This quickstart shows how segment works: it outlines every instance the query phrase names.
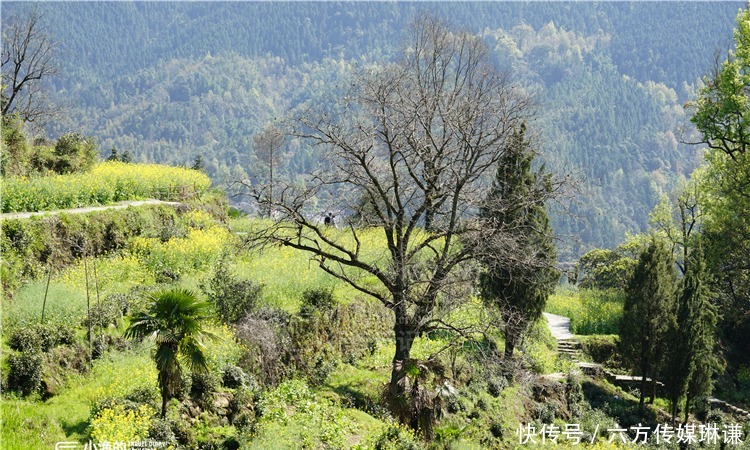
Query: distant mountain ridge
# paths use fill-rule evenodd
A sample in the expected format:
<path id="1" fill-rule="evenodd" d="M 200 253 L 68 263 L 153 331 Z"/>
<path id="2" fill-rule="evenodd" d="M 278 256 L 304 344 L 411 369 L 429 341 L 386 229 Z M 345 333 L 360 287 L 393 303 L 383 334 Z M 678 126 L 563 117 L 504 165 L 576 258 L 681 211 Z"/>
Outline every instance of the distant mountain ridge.
<path id="1" fill-rule="evenodd" d="M 560 254 L 569 261 L 593 246 L 615 246 L 627 231 L 643 231 L 651 208 L 679 174 L 689 174 L 699 161 L 697 149 L 680 143 L 679 128 L 688 126 L 689 111 L 683 110 L 697 80 L 711 68 L 706 66 L 716 52 L 725 53 L 741 2 L 184 2 L 3 2 L 3 27 L 10 16 L 35 7 L 45 13 L 49 29 L 60 44 L 62 71 L 53 85 L 59 99 L 70 105 L 70 116 L 49 128 L 50 135 L 73 129 L 96 137 L 104 154 L 113 146 L 131 151 L 139 160 L 183 164 L 202 154 L 210 175 L 217 180 L 239 177 L 256 178 L 262 170 L 252 148 L 252 135 L 267 121 L 281 118 L 300 108 L 330 104 L 341 92 L 351 71 L 364 64 L 390 58 L 399 45 L 402 31 L 415 12 L 426 8 L 485 37 L 494 60 L 537 94 L 545 158 L 551 169 L 574 172 L 584 180 L 584 197 L 571 207 L 573 215 L 556 214 L 553 221 L 558 234 L 575 237 Z M 294 141 L 282 172 L 291 177 L 310 172 L 320 162 L 315 149 Z"/>

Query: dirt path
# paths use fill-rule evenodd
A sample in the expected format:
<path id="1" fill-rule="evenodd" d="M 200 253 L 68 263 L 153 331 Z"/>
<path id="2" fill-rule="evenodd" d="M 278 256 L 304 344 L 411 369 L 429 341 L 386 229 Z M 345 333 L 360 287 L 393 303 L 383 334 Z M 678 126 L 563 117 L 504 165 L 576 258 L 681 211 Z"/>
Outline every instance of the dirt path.
<path id="1" fill-rule="evenodd" d="M 547 321 L 551 333 L 558 341 L 563 340 L 570 340 L 575 336 L 570 331 L 570 318 L 544 312 L 543 314 Z"/>
<path id="2" fill-rule="evenodd" d="M 112 209 L 124 209 L 133 206 L 156 205 L 171 205 L 175 206 L 181 204 L 178 202 L 170 202 L 152 199 L 147 200 L 137 201 L 125 201 L 106 206 L 99 206 L 47 211 L 7 213 L 0 214 L 0 220 L 13 219 L 26 219 L 34 216 L 55 215 L 63 213 L 68 214 L 79 214 L 97 211 L 102 211 Z"/>

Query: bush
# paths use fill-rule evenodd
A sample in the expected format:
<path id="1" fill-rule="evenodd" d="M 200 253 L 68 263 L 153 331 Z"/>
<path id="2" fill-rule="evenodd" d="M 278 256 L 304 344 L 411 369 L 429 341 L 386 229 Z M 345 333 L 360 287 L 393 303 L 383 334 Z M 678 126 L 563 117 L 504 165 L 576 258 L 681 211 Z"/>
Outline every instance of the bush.
<path id="1" fill-rule="evenodd" d="M 421 447 L 418 440 L 412 431 L 405 426 L 392 423 L 388 423 L 371 435 L 366 437 L 361 445 L 354 447 L 363 450 L 367 449 L 378 450 L 419 450 Z"/>
<path id="2" fill-rule="evenodd" d="M 618 335 L 590 335 L 590 336 L 580 336 L 581 349 L 586 355 L 590 356 L 593 362 L 603 364 L 609 367 L 617 368 L 622 366 L 622 362 L 618 346 Z"/>
<path id="3" fill-rule="evenodd" d="M 300 310 L 300 315 L 304 317 L 309 317 L 313 315 L 317 312 L 325 313 L 331 311 L 335 308 L 337 303 L 334 297 L 331 289 L 316 288 L 305 290 L 303 293 L 302 304 Z"/>
<path id="4" fill-rule="evenodd" d="M 17 391 L 24 395 L 28 395 L 35 392 L 38 392 L 42 385 L 43 367 L 43 356 L 37 352 L 26 352 L 22 353 L 12 354 L 8 356 L 8 390 Z"/>
<path id="5" fill-rule="evenodd" d="M 190 389 L 190 397 L 204 409 L 209 408 L 214 397 L 220 386 L 220 380 L 218 375 L 212 372 L 200 373 L 192 373 L 192 381 Z"/>
<path id="6" fill-rule="evenodd" d="M 501 376 L 491 376 L 487 382 L 487 389 L 490 394 L 494 397 L 498 397 L 502 392 L 508 385 L 508 382 L 506 378 Z"/>
<path id="7" fill-rule="evenodd" d="M 157 417 L 152 420 L 148 434 L 149 439 L 169 445 L 177 442 L 177 437 L 173 430 L 173 425 L 171 421 Z"/>
<path id="8" fill-rule="evenodd" d="M 241 341 L 245 350 L 238 364 L 248 373 L 254 374 L 262 386 L 274 386 L 293 374 L 294 369 L 291 365 L 294 357 L 294 348 L 288 329 L 290 316 L 281 310 L 262 309 L 240 321 L 236 328 L 238 337 Z"/>
<path id="9" fill-rule="evenodd" d="M 46 352 L 59 345 L 71 345 L 75 340 L 75 333 L 71 328 L 57 324 L 35 324 L 21 327 L 13 331 L 9 337 L 8 344 L 11 349 L 21 352 Z"/>
<path id="10" fill-rule="evenodd" d="M 229 388 L 235 389 L 243 387 L 248 386 L 250 382 L 250 378 L 240 367 L 232 365 L 228 365 L 224 367 L 222 374 L 222 383 L 224 387 Z"/>
<path id="11" fill-rule="evenodd" d="M 230 324 L 236 323 L 255 308 L 262 292 L 263 286 L 248 280 L 238 279 L 229 269 L 226 256 L 222 256 L 216 263 L 212 277 L 200 285 L 201 289 L 214 305 L 219 316 L 225 323 Z"/>
<path id="12" fill-rule="evenodd" d="M 245 388 L 241 388 L 236 391 L 229 403 L 228 412 L 227 416 L 230 424 L 234 425 L 237 429 L 243 429 L 251 426 L 255 418 L 254 410 L 255 398 L 258 391 Z"/>
<path id="13" fill-rule="evenodd" d="M 101 327 L 105 328 L 112 324 L 117 325 L 118 321 L 122 318 L 122 306 L 117 302 L 112 302 L 112 296 L 108 296 L 104 301 L 99 304 L 93 304 L 90 308 L 89 315 L 86 316 L 83 321 L 83 327 L 87 328 L 89 325 L 89 316 L 92 327 Z M 118 297 L 113 300 L 119 300 L 119 297 Z"/>
<path id="14" fill-rule="evenodd" d="M 53 153 L 55 160 L 52 167 L 55 172 L 59 174 L 69 174 L 77 172 L 85 172 L 91 169 L 98 159 L 98 151 L 93 139 L 85 137 L 77 133 L 67 133 L 59 138 L 55 146 Z"/>

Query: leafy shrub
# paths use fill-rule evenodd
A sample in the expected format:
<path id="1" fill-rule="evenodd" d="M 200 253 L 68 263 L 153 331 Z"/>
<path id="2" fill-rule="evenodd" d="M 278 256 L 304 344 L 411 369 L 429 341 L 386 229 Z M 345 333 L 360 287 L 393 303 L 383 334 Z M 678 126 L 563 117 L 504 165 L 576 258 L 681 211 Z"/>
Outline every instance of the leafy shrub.
<path id="1" fill-rule="evenodd" d="M 204 408 L 210 407 L 214 397 L 220 386 L 220 379 L 218 375 L 212 372 L 203 373 L 195 372 L 192 375 L 192 380 L 190 390 L 190 396 L 193 400 Z"/>
<path id="2" fill-rule="evenodd" d="M 581 336 L 580 341 L 582 350 L 586 355 L 590 356 L 593 362 L 604 364 L 605 366 L 614 368 L 621 367 L 623 363 L 618 348 L 618 335 L 591 335 L 589 336 Z"/>
<path id="3" fill-rule="evenodd" d="M 247 216 L 247 213 L 241 210 L 234 207 L 229 207 L 227 212 L 228 218 L 232 219 L 236 219 L 241 218 Z"/>
<path id="4" fill-rule="evenodd" d="M 112 349 L 119 351 L 129 350 L 132 346 L 132 341 L 131 341 L 120 336 L 108 334 L 101 334 L 96 330 L 92 330 L 92 334 L 94 334 L 92 341 L 92 358 L 98 359 L 105 355 L 106 352 Z"/>
<path id="5" fill-rule="evenodd" d="M 22 352 L 46 352 L 58 345 L 67 345 L 72 344 L 75 340 L 75 333 L 72 328 L 58 324 L 35 324 L 17 328 L 11 332 L 8 342 L 9 348 Z"/>
<path id="6" fill-rule="evenodd" d="M 8 390 L 17 391 L 24 395 L 28 395 L 39 390 L 42 384 L 43 368 L 43 356 L 37 352 L 26 352 L 13 354 L 8 356 Z"/>
<path id="7" fill-rule="evenodd" d="M 217 260 L 212 277 L 201 284 L 201 289 L 214 305 L 220 318 L 227 324 L 234 324 L 256 307 L 262 291 L 263 286 L 248 280 L 242 280 L 236 277 L 229 269 L 226 255 Z"/>
<path id="8" fill-rule="evenodd" d="M 366 436 L 362 443 L 354 448 L 361 450 L 419 450 L 421 447 L 418 440 L 412 431 L 405 426 L 393 423 L 388 423 L 374 432 L 373 434 Z"/>
<path id="9" fill-rule="evenodd" d="M 199 450 L 238 450 L 241 446 L 234 435 L 235 430 L 228 426 L 206 426 L 202 423 L 198 423 L 196 438 L 197 444 L 196 448 Z"/>
<path id="10" fill-rule="evenodd" d="M 89 314 L 83 319 L 83 326 L 88 328 L 90 322 L 92 327 L 100 327 L 105 328 L 112 324 L 116 325 L 123 316 L 122 313 L 122 306 L 117 302 L 107 301 L 110 300 L 119 300 L 121 297 L 112 298 L 108 296 L 99 304 L 93 304 L 90 308 Z"/>
<path id="11" fill-rule="evenodd" d="M 501 376 L 491 376 L 487 381 L 487 389 L 490 394 L 494 397 L 498 397 L 502 392 L 508 385 L 508 382 L 506 378 Z"/>
<path id="12" fill-rule="evenodd" d="M 581 405 L 584 399 L 584 397 L 580 377 L 576 372 L 568 371 L 565 389 L 565 396 L 567 403 L 568 409 L 573 417 L 580 417 L 582 412 Z"/>
<path id="13" fill-rule="evenodd" d="M 98 159 L 98 151 L 93 139 L 85 137 L 78 133 L 67 133 L 59 138 L 55 146 L 53 153 L 55 159 L 52 163 L 52 169 L 59 174 L 69 174 L 79 172 L 85 172 L 91 169 Z"/>
<path id="14" fill-rule="evenodd" d="M 251 385 L 250 376 L 246 373 L 240 367 L 232 365 L 226 365 L 222 372 L 222 383 L 224 387 L 235 389 Z"/>
<path id="15" fill-rule="evenodd" d="M 228 406 L 227 416 L 230 424 L 232 424 L 239 429 L 243 429 L 249 427 L 255 419 L 254 408 L 256 391 L 244 388 L 237 390 L 231 399 Z"/>
<path id="16" fill-rule="evenodd" d="M 177 437 L 173 430 L 173 424 L 170 420 L 159 417 L 155 417 L 151 423 L 148 434 L 149 439 L 169 445 L 177 442 Z"/>
<path id="17" fill-rule="evenodd" d="M 258 403 L 258 434 L 263 433 L 263 428 L 269 424 L 285 424 L 293 423 L 301 425 L 303 430 L 299 438 L 305 447 L 344 448 L 346 441 L 346 434 L 353 428 L 350 420 L 345 417 L 342 411 L 329 400 L 315 395 L 305 383 L 299 380 L 290 380 L 282 383 L 275 389 L 264 394 Z"/>
<path id="18" fill-rule="evenodd" d="M 335 308 L 337 303 L 334 297 L 331 289 L 317 288 L 305 290 L 303 293 L 302 304 L 300 310 L 300 315 L 304 317 L 308 317 L 313 315 L 317 312 L 326 313 L 331 311 Z"/>
<path id="19" fill-rule="evenodd" d="M 127 401 L 131 401 L 140 404 L 155 404 L 159 399 L 159 393 L 155 386 L 144 387 L 146 386 L 136 388 L 127 394 L 123 398 Z"/>

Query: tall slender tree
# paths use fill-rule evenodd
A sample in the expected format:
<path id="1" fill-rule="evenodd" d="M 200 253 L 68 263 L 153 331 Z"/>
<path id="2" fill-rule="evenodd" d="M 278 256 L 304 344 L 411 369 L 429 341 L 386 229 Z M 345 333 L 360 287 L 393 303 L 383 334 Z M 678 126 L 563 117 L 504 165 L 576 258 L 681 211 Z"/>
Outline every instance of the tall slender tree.
<path id="1" fill-rule="evenodd" d="M 268 170 L 267 175 L 267 181 L 264 185 L 267 190 L 268 201 L 266 203 L 268 217 L 271 217 L 273 210 L 274 194 L 275 180 L 274 182 L 275 171 L 278 172 L 278 167 L 282 159 L 282 153 L 285 140 L 285 136 L 281 129 L 269 123 L 264 129 L 253 137 L 253 145 L 256 157 L 266 165 Z"/>
<path id="2" fill-rule="evenodd" d="M 668 342 L 666 338 L 674 320 L 676 277 L 673 258 L 670 251 L 663 242 L 654 236 L 646 250 L 641 254 L 633 275 L 627 286 L 622 320 L 620 326 L 620 346 L 624 357 L 630 364 L 632 369 L 642 377 L 639 404 L 643 414 L 645 394 L 649 388 L 647 379 L 651 378 L 650 397 L 652 403 L 655 396 L 656 376 L 662 367 L 663 359 Z"/>
<path id="3" fill-rule="evenodd" d="M 680 299 L 680 306 L 686 310 L 678 320 L 678 326 L 684 330 L 687 354 L 689 358 L 689 364 L 686 371 L 689 375 L 685 389 L 685 414 L 684 421 L 687 422 L 689 414 L 695 401 L 700 398 L 708 396 L 712 392 L 714 375 L 722 370 L 723 364 L 720 355 L 717 351 L 716 338 L 717 316 L 716 308 L 711 299 L 711 294 L 708 289 L 706 266 L 704 262 L 702 249 L 698 247 L 692 250 L 688 271 L 682 281 L 682 287 Z"/>
<path id="4" fill-rule="evenodd" d="M 480 276 L 480 288 L 482 297 L 489 306 L 499 312 L 505 336 L 505 358 L 511 358 L 515 348 L 521 341 L 528 326 L 540 317 L 545 304 L 561 274 L 554 267 L 556 256 L 552 232 L 546 212 L 544 201 L 548 196 L 539 192 L 549 193 L 553 188 L 544 169 L 533 170 L 532 166 L 535 156 L 530 141 L 526 139 L 526 126 L 522 123 L 511 140 L 499 163 L 493 185 L 481 209 L 481 220 L 489 233 L 478 245 L 489 247 L 479 252 L 484 269 Z M 496 245 L 500 247 L 513 246 L 512 258 L 527 258 L 524 264 L 508 261 L 509 255 L 507 249 L 491 248 Z"/>
<path id="5" fill-rule="evenodd" d="M 162 398 L 161 416 L 165 417 L 168 400 L 176 394 L 182 371 L 182 358 L 190 370 L 196 372 L 203 372 L 208 369 L 203 339 L 215 337 L 204 329 L 203 325 L 210 316 L 210 304 L 199 301 L 195 294 L 187 290 L 178 289 L 159 292 L 153 295 L 149 310 L 133 317 L 130 325 L 125 333 L 126 337 L 138 339 L 149 338 L 157 344 L 152 355 L 158 370 L 158 380 Z"/>

